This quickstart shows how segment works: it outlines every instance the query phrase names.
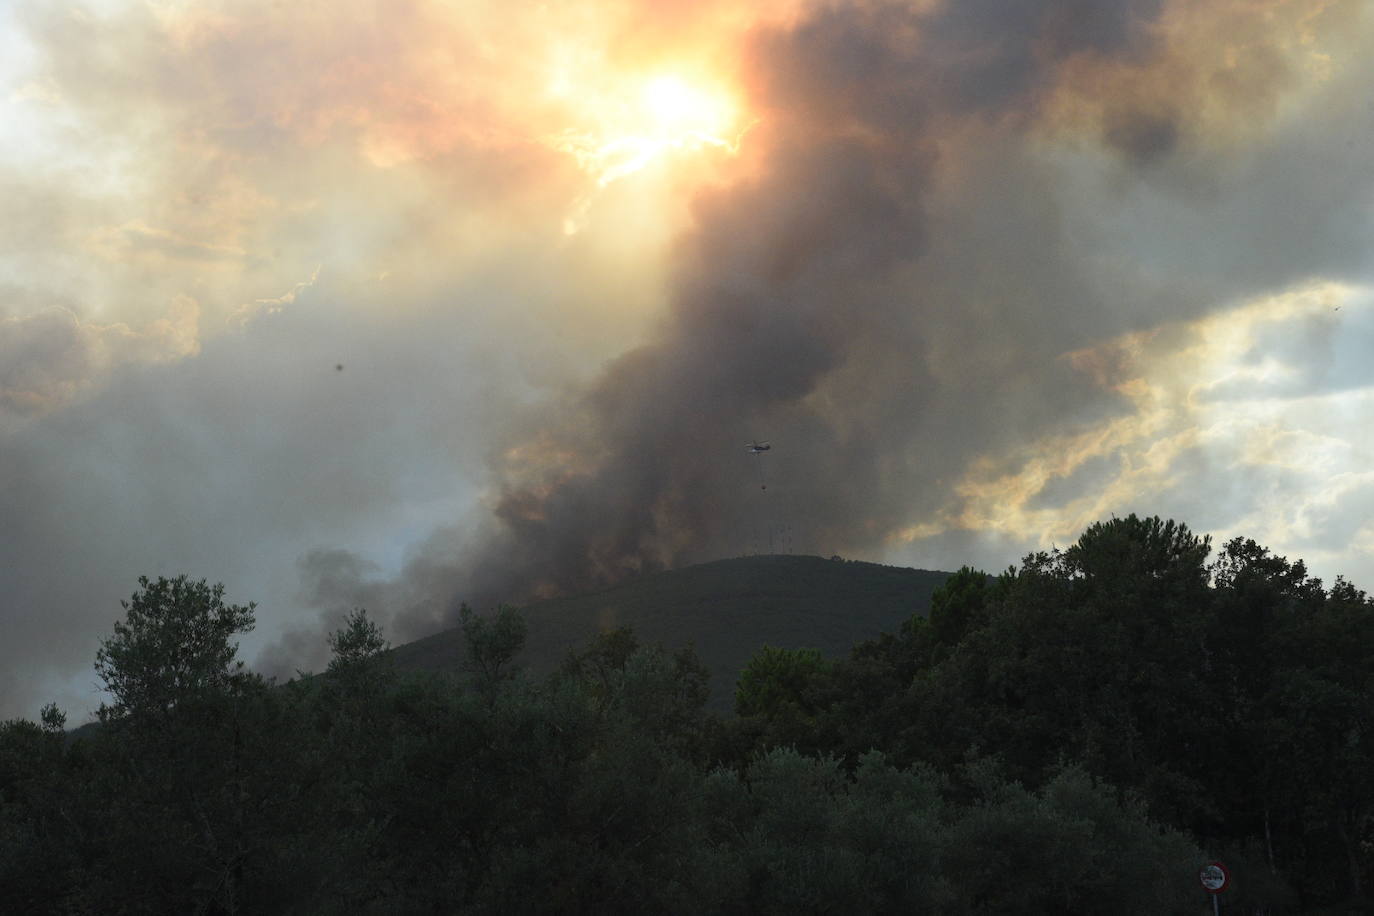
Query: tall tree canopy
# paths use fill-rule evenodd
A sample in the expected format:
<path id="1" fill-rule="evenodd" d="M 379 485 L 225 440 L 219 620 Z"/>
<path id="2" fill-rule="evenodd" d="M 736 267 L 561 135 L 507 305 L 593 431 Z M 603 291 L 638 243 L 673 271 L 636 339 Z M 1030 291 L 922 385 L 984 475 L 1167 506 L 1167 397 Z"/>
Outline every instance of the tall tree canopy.
<path id="1" fill-rule="evenodd" d="M 238 644 L 231 641 L 234 635 L 254 629 L 254 605 L 242 606 L 225 604 L 223 584 L 209 585 L 205 580 L 192 581 L 185 574 L 174 579 L 139 577 L 140 590 L 122 604 L 127 618 L 114 624 L 114 636 L 102 641 L 97 654 L 95 668 L 115 702 L 101 711 L 102 717 L 166 712 L 196 694 L 222 687 L 243 670 L 243 662 L 234 662 Z"/>

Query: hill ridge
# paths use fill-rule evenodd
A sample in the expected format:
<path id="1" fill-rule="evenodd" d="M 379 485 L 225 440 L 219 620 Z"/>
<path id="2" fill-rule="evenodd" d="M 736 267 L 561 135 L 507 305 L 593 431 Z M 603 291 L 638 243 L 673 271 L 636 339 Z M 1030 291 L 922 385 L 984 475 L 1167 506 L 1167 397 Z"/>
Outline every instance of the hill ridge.
<path id="1" fill-rule="evenodd" d="M 747 661 L 765 644 L 788 648 L 817 648 L 829 657 L 843 656 L 856 643 L 893 631 L 914 614 L 928 615 L 932 594 L 952 573 L 844 559 L 777 554 L 728 558 L 652 573 L 592 593 L 531 603 L 519 609 L 530 626 L 526 646 L 517 661 L 537 677 L 551 672 L 573 651 L 600 632 L 631 625 L 642 644 L 661 643 L 671 651 L 692 643 L 711 673 L 711 707 L 723 711 L 732 707 L 735 680 Z M 461 630 L 455 627 L 391 649 L 396 665 L 402 669 L 450 670 L 460 665 L 464 652 Z"/>

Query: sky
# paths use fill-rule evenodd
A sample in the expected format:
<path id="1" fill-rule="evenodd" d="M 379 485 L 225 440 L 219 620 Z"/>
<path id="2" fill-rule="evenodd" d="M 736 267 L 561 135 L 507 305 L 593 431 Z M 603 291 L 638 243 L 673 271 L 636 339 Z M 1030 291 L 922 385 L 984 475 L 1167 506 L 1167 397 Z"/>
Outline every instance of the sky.
<path id="1" fill-rule="evenodd" d="M 276 678 L 324 667 L 327 634 L 363 606 L 398 644 L 450 626 L 462 601 L 479 609 L 606 586 L 644 572 L 770 550 L 942 569 L 1003 569 L 1029 552 L 1069 545 L 1091 522 L 1132 512 L 1178 519 L 1214 542 L 1249 536 L 1325 578 L 1374 588 L 1374 89 L 1374 10 L 1361 0 L 853 0 L 522 2 L 518 0 L 8 0 L 0 5 L 0 717 L 34 716 L 50 700 L 83 722 L 101 701 L 92 661 L 143 575 L 223 581 L 229 601 L 259 604 L 240 654 Z"/>

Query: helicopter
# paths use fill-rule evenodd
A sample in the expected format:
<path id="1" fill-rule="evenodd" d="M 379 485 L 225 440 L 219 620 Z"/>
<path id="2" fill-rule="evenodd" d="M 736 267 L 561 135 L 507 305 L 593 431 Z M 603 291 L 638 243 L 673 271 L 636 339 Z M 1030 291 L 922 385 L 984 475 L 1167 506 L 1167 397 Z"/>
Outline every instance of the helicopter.
<path id="1" fill-rule="evenodd" d="M 756 440 L 745 446 L 748 453 L 753 456 L 759 456 L 770 449 L 771 445 L 767 441 L 761 442 Z M 759 475 L 760 489 L 766 491 L 767 489 L 762 458 L 757 464 Z"/>

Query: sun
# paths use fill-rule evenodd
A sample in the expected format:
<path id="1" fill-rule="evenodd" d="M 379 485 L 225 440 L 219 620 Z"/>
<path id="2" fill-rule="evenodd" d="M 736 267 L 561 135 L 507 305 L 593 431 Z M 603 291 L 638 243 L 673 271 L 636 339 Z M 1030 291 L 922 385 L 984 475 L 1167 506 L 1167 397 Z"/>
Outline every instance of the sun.
<path id="1" fill-rule="evenodd" d="M 560 150 L 572 154 L 601 187 L 675 155 L 713 149 L 734 153 L 745 129 L 736 102 L 727 90 L 710 82 L 669 72 L 620 80 L 598 92 L 572 92 L 566 82 L 560 82 L 560 91 L 576 99 L 576 115 L 581 125 L 567 128 L 557 136 L 555 144 Z"/>
<path id="2" fill-rule="evenodd" d="M 733 107 L 724 95 L 694 86 L 675 76 L 665 75 L 648 80 L 642 91 L 642 103 L 645 113 L 663 135 L 679 140 L 690 137 L 719 139 L 728 131 L 734 118 Z"/>

